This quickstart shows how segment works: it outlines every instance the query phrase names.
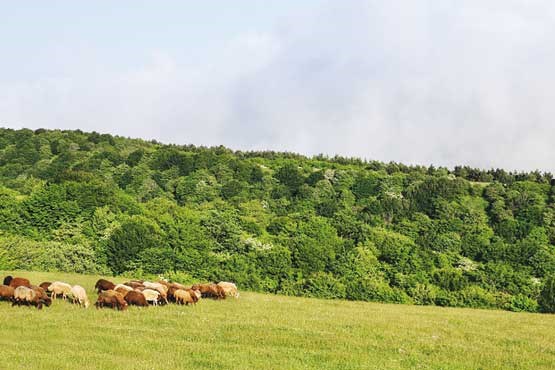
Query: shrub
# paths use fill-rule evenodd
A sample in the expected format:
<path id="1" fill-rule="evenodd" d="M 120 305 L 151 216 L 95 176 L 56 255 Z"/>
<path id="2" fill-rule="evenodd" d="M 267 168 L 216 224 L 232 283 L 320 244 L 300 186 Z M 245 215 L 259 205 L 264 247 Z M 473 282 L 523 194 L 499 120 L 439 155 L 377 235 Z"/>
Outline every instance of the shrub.
<path id="1" fill-rule="evenodd" d="M 492 308 L 497 306 L 496 298 L 491 292 L 487 291 L 480 287 L 476 286 L 469 286 L 462 290 L 458 294 L 459 301 L 464 307 L 483 308 Z"/>
<path id="2" fill-rule="evenodd" d="M 393 303 L 411 303 L 412 301 L 410 297 L 402 290 L 397 288 L 393 288 L 386 282 L 376 278 L 364 277 L 364 278 L 353 280 L 348 283 L 346 288 L 347 298 L 354 300 L 375 301 L 379 301 Z"/>
<path id="3" fill-rule="evenodd" d="M 338 298 L 345 298 L 346 294 L 346 289 L 343 283 L 331 274 L 323 272 L 319 272 L 314 274 L 313 274 L 306 280 L 305 291 L 305 295 L 310 297 L 325 298 L 329 299 Z"/>
<path id="4" fill-rule="evenodd" d="M 422 305 L 430 305 L 434 304 L 438 293 L 438 288 L 432 285 L 428 284 L 422 284 L 418 283 L 415 288 L 411 289 L 410 294 L 415 304 Z"/>
<path id="5" fill-rule="evenodd" d="M 538 302 L 531 298 L 521 294 L 519 294 L 512 297 L 510 304 L 509 310 L 516 312 L 526 311 L 529 312 L 537 312 L 539 307 Z"/>

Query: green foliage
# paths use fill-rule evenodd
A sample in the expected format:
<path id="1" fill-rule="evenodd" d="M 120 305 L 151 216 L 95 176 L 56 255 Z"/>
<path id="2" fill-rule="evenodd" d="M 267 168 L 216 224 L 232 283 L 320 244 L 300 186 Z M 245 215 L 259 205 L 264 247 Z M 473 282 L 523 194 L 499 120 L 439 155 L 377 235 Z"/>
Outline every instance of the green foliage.
<path id="1" fill-rule="evenodd" d="M 310 158 L 290 153 L 262 152 L 237 152 L 221 147 L 177 146 L 78 131 L 0 129 L 0 242 L 0 268 L 97 272 L 155 277 L 162 274 L 206 281 L 231 280 L 252 290 L 332 298 L 448 306 L 494 307 L 516 311 L 550 311 L 550 278 L 555 272 L 555 190 L 551 173 L 510 173 L 499 169 L 487 171 L 465 167 L 450 169 L 368 161 L 352 158 L 318 156 Z"/>
<path id="2" fill-rule="evenodd" d="M 305 289 L 307 296 L 311 297 L 332 299 L 335 298 L 345 298 L 346 294 L 346 289 L 343 283 L 331 274 L 323 272 L 318 272 L 311 275 L 306 281 Z"/>
<path id="3" fill-rule="evenodd" d="M 546 278 L 542 288 L 538 302 L 541 311 L 548 313 L 555 313 L 555 275 L 551 275 Z"/>

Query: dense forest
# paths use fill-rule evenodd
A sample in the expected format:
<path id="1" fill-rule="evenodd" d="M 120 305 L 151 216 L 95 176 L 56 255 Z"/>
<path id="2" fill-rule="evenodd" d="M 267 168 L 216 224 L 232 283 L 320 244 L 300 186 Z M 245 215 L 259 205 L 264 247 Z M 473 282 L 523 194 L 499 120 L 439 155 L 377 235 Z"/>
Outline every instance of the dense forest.
<path id="1" fill-rule="evenodd" d="M 555 311 L 555 182 L 551 174 L 536 172 L 524 173 L 457 167 L 453 169 L 405 165 L 339 157 L 316 156 L 311 158 L 291 153 L 234 151 L 223 147 L 180 146 L 80 131 L 0 129 L 0 268 L 144 276 L 162 274 L 166 276 L 235 281 L 243 289 L 304 296 L 432 305 L 499 308 L 517 311 Z"/>

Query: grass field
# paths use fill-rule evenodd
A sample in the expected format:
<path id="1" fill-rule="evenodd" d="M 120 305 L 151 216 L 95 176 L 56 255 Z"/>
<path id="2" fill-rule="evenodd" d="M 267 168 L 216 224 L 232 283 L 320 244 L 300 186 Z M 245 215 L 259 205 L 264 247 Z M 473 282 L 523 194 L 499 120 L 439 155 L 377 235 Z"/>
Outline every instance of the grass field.
<path id="1" fill-rule="evenodd" d="M 25 307 L 13 307 L 7 302 L 0 302 L 0 327 L 1 369 L 243 369 L 539 369 L 555 369 L 555 316 L 498 311 L 397 305 L 297 298 L 243 292 L 240 298 L 222 301 L 202 300 L 194 307 L 174 306 L 141 308 L 132 307 L 127 311 L 84 309 L 59 300 L 41 311 Z M 91 291 L 98 276 L 31 272 L 0 272 L 2 277 L 8 274 L 27 277 L 34 283 L 57 280 L 85 286 L 93 303 L 97 295 Z"/>

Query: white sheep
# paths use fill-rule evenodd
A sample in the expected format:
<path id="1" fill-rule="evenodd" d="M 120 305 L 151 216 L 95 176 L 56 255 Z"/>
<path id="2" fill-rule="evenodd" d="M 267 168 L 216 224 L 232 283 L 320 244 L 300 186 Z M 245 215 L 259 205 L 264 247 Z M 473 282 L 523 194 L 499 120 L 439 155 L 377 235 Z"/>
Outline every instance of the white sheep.
<path id="1" fill-rule="evenodd" d="M 52 299 L 56 299 L 58 295 L 62 295 L 62 298 L 65 300 L 70 293 L 72 286 L 68 284 L 63 282 L 57 281 L 55 282 L 54 282 L 48 287 L 48 291 L 52 292 Z"/>
<path id="2" fill-rule="evenodd" d="M 161 293 L 156 290 L 150 289 L 146 289 L 142 291 L 142 292 L 148 302 L 152 302 L 154 306 L 158 305 L 158 301 Z"/>
<path id="3" fill-rule="evenodd" d="M 85 290 L 82 286 L 76 285 L 72 287 L 70 292 L 72 296 L 73 302 L 74 304 L 77 303 L 85 308 L 89 308 L 90 302 L 88 298 Z"/>

